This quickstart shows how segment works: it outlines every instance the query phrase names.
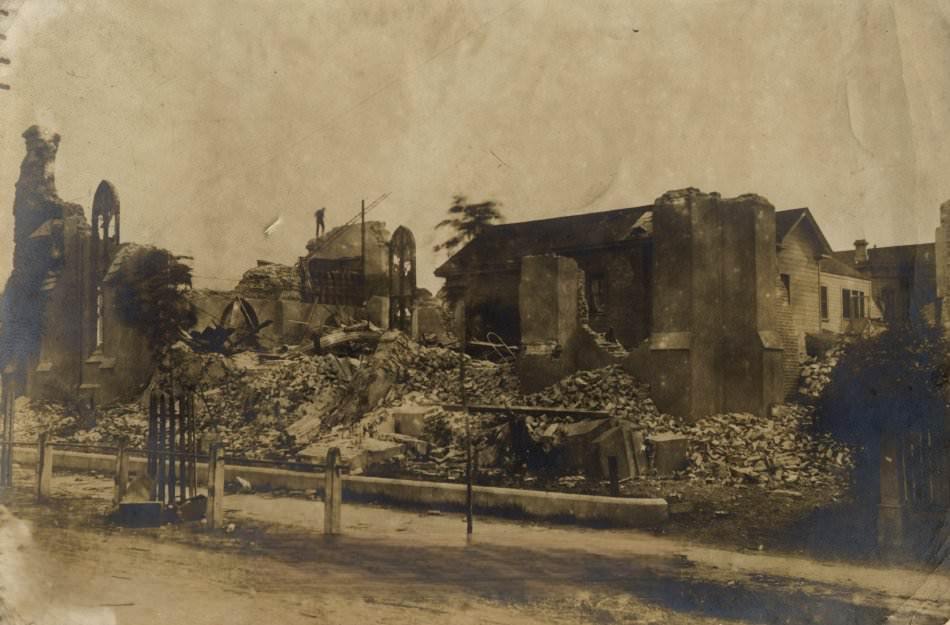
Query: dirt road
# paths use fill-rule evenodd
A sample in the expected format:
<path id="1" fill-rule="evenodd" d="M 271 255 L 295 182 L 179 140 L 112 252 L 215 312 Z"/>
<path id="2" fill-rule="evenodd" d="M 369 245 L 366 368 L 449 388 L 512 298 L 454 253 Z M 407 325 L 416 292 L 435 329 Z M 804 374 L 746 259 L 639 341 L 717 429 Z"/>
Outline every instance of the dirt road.
<path id="1" fill-rule="evenodd" d="M 344 511 L 344 536 L 329 540 L 320 535 L 321 503 L 312 500 L 237 494 L 226 499 L 227 516 L 237 527 L 232 534 L 185 526 L 146 530 L 117 529 L 103 522 L 110 481 L 82 476 L 56 476 L 53 502 L 39 507 L 24 488 L 8 503 L 17 516 L 32 523 L 32 534 L 15 560 L 6 559 L 12 539 L 0 544 L 1 572 L 30 589 L 4 598 L 36 624 L 91 623 L 361 623 L 794 623 L 865 624 L 917 616 L 915 623 L 944 623 L 950 615 L 950 576 L 937 572 L 869 568 L 728 552 L 661 539 L 641 533 L 542 526 L 478 519 L 474 542 L 467 543 L 461 517 L 347 505 Z"/>

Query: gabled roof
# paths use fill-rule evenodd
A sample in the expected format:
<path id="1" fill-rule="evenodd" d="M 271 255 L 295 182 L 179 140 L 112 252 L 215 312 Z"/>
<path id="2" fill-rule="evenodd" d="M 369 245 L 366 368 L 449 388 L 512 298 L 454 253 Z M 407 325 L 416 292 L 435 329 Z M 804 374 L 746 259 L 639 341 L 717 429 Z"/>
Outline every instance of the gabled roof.
<path id="1" fill-rule="evenodd" d="M 482 269 L 510 267 L 525 256 L 576 251 L 598 248 L 648 236 L 652 230 L 651 216 L 653 205 L 513 223 L 492 225 L 475 239 L 470 242 L 435 271 L 436 276 L 443 277 L 476 267 Z"/>
<path id="2" fill-rule="evenodd" d="M 811 228 L 821 247 L 821 253 L 829 255 L 833 253 L 831 247 L 810 211 L 807 207 L 781 211 L 776 211 L 775 215 L 776 221 L 776 241 L 779 245 L 784 241 L 786 237 L 798 228 L 803 226 Z"/>
<path id="3" fill-rule="evenodd" d="M 820 264 L 820 272 L 853 278 L 858 278 L 868 280 L 870 279 L 858 271 L 848 264 L 833 256 L 821 259 Z"/>
<path id="4" fill-rule="evenodd" d="M 476 268 L 483 270 L 511 267 L 524 256 L 552 253 L 562 253 L 602 247 L 652 235 L 652 205 L 644 206 L 521 222 L 493 225 L 455 254 L 435 271 L 436 276 L 443 277 Z M 810 228 L 823 254 L 831 255 L 833 250 L 807 207 L 776 212 L 776 240 L 779 244 L 791 233 L 800 227 Z M 848 272 L 850 268 L 836 265 L 836 271 Z M 862 277 L 856 271 L 854 277 Z"/>

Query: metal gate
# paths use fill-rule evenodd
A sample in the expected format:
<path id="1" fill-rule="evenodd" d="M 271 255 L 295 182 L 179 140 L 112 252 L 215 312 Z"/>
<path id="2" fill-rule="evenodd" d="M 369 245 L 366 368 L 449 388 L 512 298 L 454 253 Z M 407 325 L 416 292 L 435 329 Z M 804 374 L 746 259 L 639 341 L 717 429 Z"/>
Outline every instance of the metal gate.
<path id="1" fill-rule="evenodd" d="M 919 508 L 928 509 L 934 507 L 941 509 L 950 508 L 950 475 L 948 475 L 948 441 L 945 433 L 935 429 L 905 431 L 900 437 L 900 463 L 902 504 L 914 509 Z"/>
<path id="2" fill-rule="evenodd" d="M 158 390 L 150 394 L 147 442 L 147 471 L 151 484 L 151 499 L 166 504 L 181 502 L 197 494 L 197 476 L 198 444 L 193 394 L 180 391 Z"/>
<path id="3" fill-rule="evenodd" d="M 389 250 L 389 266 L 390 296 L 389 319 L 391 328 L 400 330 L 411 334 L 413 309 L 416 284 L 416 247 L 413 233 L 403 226 L 399 226 L 394 233 L 390 241 Z"/>

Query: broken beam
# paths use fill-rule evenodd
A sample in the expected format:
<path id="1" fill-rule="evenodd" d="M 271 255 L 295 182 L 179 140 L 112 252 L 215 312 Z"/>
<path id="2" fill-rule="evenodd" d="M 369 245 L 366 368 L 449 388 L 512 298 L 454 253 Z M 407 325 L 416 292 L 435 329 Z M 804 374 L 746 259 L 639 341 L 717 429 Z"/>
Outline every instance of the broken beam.
<path id="1" fill-rule="evenodd" d="M 558 407 L 509 406 L 505 405 L 470 404 L 466 407 L 473 413 L 491 413 L 504 412 L 527 415 L 555 415 L 572 416 L 584 418 L 608 418 L 612 415 L 605 411 Z M 442 404 L 443 409 L 451 411 L 461 411 L 464 407 L 460 404 Z"/>

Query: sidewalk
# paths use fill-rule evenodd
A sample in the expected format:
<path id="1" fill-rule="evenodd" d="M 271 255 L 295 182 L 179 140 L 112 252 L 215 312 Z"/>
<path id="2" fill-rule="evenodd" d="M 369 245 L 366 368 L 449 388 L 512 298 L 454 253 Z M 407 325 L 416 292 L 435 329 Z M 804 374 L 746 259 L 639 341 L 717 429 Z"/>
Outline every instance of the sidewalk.
<path id="1" fill-rule="evenodd" d="M 546 583 L 605 580 L 614 584 L 618 575 L 648 586 L 647 574 L 666 583 L 709 584 L 724 588 L 745 589 L 757 593 L 804 593 L 812 599 L 835 601 L 854 606 L 872 606 L 884 610 L 897 623 L 912 615 L 927 615 L 930 623 L 950 620 L 950 562 L 933 571 L 817 561 L 784 555 L 739 553 L 655 536 L 638 530 L 570 528 L 475 517 L 473 538 L 468 542 L 462 513 L 417 512 L 345 503 L 342 514 L 344 534 L 338 540 L 370 560 L 382 553 L 412 553 L 449 560 L 461 552 L 494 562 L 510 554 L 512 575 L 540 576 Z M 236 494 L 225 497 L 225 519 L 259 542 L 287 540 L 298 546 L 294 557 L 326 558 L 326 554 L 304 554 L 307 550 L 322 543 L 323 505 L 320 501 L 266 494 Z M 111 497 L 112 480 L 84 475 L 64 475 L 54 477 L 54 496 L 78 496 Z M 381 565 L 395 565 L 379 555 Z"/>
<path id="2" fill-rule="evenodd" d="M 842 563 L 831 563 L 780 555 L 739 553 L 659 537 L 635 530 L 571 528 L 476 518 L 472 544 L 535 550 L 572 550 L 580 555 L 638 559 L 663 559 L 682 567 L 684 560 L 707 569 L 717 578 L 762 575 L 802 580 L 812 583 L 852 588 L 856 592 L 880 593 L 895 598 L 913 598 L 945 607 L 950 619 L 950 562 L 945 562 L 939 570 L 929 572 Z M 431 547 L 460 547 L 466 545 L 465 517 L 457 513 L 441 515 L 424 514 L 360 505 L 344 505 L 343 526 L 347 536 L 355 539 Z M 260 494 L 228 495 L 225 500 L 226 515 L 234 522 L 250 521 L 312 529 L 316 534 L 323 531 L 323 506 L 321 502 Z"/>

